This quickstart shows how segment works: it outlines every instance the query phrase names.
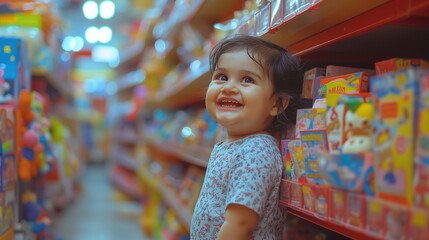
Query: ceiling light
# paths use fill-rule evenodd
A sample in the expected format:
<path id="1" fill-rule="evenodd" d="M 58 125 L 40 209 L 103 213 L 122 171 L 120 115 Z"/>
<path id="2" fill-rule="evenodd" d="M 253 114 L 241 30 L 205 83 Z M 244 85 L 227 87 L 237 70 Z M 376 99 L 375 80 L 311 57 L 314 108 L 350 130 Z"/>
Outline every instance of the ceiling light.
<path id="1" fill-rule="evenodd" d="M 94 1 L 88 1 L 84 3 L 82 7 L 83 13 L 85 17 L 85 18 L 90 19 L 95 19 L 97 17 L 98 13 L 98 6 L 96 2 Z"/>
<path id="2" fill-rule="evenodd" d="M 112 37 L 112 31 L 110 27 L 104 26 L 100 28 L 98 32 L 98 41 L 100 41 L 102 43 L 106 43 L 110 41 L 111 41 Z"/>
<path id="3" fill-rule="evenodd" d="M 94 43 L 97 42 L 99 33 L 99 30 L 95 27 L 90 27 L 86 30 L 85 35 L 85 37 L 86 41 L 90 43 Z"/>
<path id="4" fill-rule="evenodd" d="M 115 4 L 111 1 L 103 1 L 100 5 L 100 16 L 104 19 L 108 19 L 112 18 L 115 13 Z"/>

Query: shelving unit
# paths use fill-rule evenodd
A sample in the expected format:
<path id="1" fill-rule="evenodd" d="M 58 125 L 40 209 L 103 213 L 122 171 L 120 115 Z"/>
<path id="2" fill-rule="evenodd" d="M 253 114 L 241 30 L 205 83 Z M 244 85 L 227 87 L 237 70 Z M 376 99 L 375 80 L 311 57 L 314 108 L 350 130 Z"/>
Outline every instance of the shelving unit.
<path id="1" fill-rule="evenodd" d="M 323 0 L 315 6 L 295 16 L 261 37 L 284 47 L 303 60 L 305 69 L 330 64 L 347 65 L 359 67 L 373 67 L 374 62 L 394 57 L 428 58 L 429 52 L 429 1 L 423 0 L 369 0 L 355 1 Z M 181 81 L 157 92 L 153 97 L 148 99 L 146 106 L 150 109 L 161 109 L 174 110 L 181 109 L 203 101 L 206 87 L 210 80 L 209 65 L 203 65 L 198 72 L 185 74 Z M 205 1 L 196 13 L 187 19 L 187 24 L 200 25 L 199 21 L 212 24 L 232 18 L 233 12 L 243 8 L 243 1 Z M 209 154 L 208 150 L 201 150 L 202 153 L 193 154 L 190 150 L 172 142 L 161 142 L 145 136 L 143 142 L 158 152 L 189 164 L 205 168 Z M 166 204 L 176 211 L 181 222 L 188 228 L 192 213 L 183 212 L 184 207 L 175 200 L 175 194 L 161 183 L 154 183 L 147 170 L 138 171 L 144 173 L 139 175 L 142 181 L 159 192 Z M 377 239 L 358 230 L 343 227 L 305 213 L 295 208 L 287 206 L 289 213 L 352 239 Z M 286 206 L 285 201 L 280 204 Z"/>

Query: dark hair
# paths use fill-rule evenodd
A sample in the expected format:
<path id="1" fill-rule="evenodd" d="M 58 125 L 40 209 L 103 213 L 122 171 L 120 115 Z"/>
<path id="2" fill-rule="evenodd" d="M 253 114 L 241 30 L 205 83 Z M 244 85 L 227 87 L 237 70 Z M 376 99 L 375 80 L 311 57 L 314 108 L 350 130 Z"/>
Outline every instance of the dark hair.
<path id="1" fill-rule="evenodd" d="M 282 98 L 289 97 L 289 104 L 285 110 L 277 115 L 270 128 L 275 128 L 281 125 L 289 123 L 295 123 L 296 119 L 296 112 L 299 106 L 300 96 L 302 91 L 303 79 L 301 66 L 301 62 L 284 48 L 260 38 L 246 35 L 233 35 L 221 41 L 214 47 L 210 53 L 210 69 L 212 74 L 216 69 L 220 56 L 225 53 L 241 50 L 246 50 L 249 57 L 260 66 L 271 81 L 274 90 L 273 94 L 279 97 L 278 104 L 279 109 L 283 109 L 283 105 Z"/>

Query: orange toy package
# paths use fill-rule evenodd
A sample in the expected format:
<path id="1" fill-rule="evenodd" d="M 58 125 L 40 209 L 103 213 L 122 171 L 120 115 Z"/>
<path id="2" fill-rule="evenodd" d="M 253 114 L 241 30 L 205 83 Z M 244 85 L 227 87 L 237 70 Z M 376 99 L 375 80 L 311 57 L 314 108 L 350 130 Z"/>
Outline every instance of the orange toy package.
<path id="1" fill-rule="evenodd" d="M 389 59 L 377 62 L 375 64 L 376 75 L 379 75 L 398 71 L 411 67 L 416 67 L 429 68 L 429 62 L 422 59 L 415 59 L 395 58 L 391 58 L 393 59 Z"/>

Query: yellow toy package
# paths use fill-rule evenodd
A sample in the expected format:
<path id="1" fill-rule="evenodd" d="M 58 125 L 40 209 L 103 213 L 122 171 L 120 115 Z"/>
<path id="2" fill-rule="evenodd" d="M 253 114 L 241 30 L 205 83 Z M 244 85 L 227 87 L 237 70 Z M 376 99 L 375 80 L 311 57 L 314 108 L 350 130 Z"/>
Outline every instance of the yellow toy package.
<path id="1" fill-rule="evenodd" d="M 411 68 L 406 70 L 374 77 L 371 78 L 371 91 L 375 99 L 375 119 L 373 123 L 375 129 L 374 140 L 376 188 L 376 196 L 394 202 L 411 205 L 413 197 L 413 175 L 415 134 L 417 103 L 417 97 L 419 92 L 418 83 L 424 73 L 420 70 Z"/>

